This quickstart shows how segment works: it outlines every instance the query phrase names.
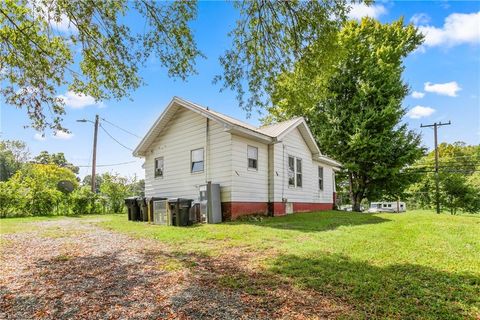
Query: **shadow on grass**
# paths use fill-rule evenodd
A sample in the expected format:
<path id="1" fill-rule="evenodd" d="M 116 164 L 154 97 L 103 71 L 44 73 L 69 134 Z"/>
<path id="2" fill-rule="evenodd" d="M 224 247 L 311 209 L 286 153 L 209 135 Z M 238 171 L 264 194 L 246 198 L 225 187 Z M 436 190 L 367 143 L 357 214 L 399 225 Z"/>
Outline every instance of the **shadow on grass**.
<path id="1" fill-rule="evenodd" d="M 301 286 L 314 289 L 315 291 L 341 298 L 355 307 L 364 318 L 428 319 L 478 319 L 480 315 L 480 277 L 469 274 L 453 274 L 439 271 L 432 268 L 409 264 L 392 265 L 387 267 L 381 267 L 373 266 L 365 262 L 353 261 L 346 257 L 339 255 L 327 255 L 319 252 L 318 255 L 310 258 L 293 255 L 286 255 L 278 257 L 272 263 L 269 270 L 278 275 L 286 276 Z"/>
<path id="2" fill-rule="evenodd" d="M 265 218 L 260 221 L 253 221 L 243 220 L 245 221 L 230 222 L 233 224 L 247 224 L 265 227 L 280 229 L 295 230 L 305 232 L 315 232 L 333 230 L 343 226 L 353 226 L 375 224 L 392 221 L 373 214 L 367 213 L 360 213 L 336 211 L 321 211 L 323 212 L 300 213 L 279 217 L 273 217 Z"/>

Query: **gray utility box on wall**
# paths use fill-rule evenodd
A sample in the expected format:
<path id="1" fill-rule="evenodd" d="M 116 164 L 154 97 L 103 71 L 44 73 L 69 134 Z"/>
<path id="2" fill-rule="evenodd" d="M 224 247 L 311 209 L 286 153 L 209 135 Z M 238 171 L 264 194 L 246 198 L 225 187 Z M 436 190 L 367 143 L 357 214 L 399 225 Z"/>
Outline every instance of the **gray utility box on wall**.
<path id="1" fill-rule="evenodd" d="M 205 217 L 205 221 L 208 223 L 218 223 L 222 222 L 221 200 L 220 193 L 220 185 L 209 182 L 208 184 L 204 185 L 200 185 L 199 189 L 200 193 L 200 211 L 202 216 Z"/>

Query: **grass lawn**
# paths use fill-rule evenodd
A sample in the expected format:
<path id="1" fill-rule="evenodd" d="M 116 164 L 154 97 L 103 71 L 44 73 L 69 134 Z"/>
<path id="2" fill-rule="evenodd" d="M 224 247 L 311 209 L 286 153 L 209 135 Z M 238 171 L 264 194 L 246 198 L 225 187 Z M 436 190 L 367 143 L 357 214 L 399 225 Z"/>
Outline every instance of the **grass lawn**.
<path id="1" fill-rule="evenodd" d="M 312 290 L 325 296 L 332 297 L 353 307 L 353 318 L 438 319 L 480 319 L 480 216 L 462 216 L 439 215 L 424 211 L 411 211 L 404 214 L 362 214 L 330 211 L 324 212 L 299 214 L 256 221 L 233 222 L 216 225 L 204 225 L 180 228 L 157 226 L 136 222 L 128 222 L 123 214 L 103 216 L 95 223 L 104 228 L 142 238 L 150 238 L 161 242 L 179 257 L 191 255 L 200 256 L 204 259 L 245 255 L 250 268 L 242 268 L 221 277 L 220 283 L 226 287 L 247 292 L 259 292 L 275 285 L 270 279 L 280 279 L 302 289 Z M 12 232 L 17 228 L 28 228 L 28 220 L 10 219 L 0 221 L 0 232 Z M 258 282 L 258 275 L 268 280 Z"/>

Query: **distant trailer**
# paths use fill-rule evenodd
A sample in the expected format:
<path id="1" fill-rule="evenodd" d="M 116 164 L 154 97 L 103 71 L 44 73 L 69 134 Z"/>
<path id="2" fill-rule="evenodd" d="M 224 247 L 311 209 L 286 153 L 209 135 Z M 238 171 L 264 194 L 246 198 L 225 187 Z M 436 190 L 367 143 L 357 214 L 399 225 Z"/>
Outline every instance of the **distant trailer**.
<path id="1" fill-rule="evenodd" d="M 370 207 L 367 211 L 373 213 L 378 212 L 393 212 L 391 213 L 405 212 L 406 210 L 406 206 L 405 202 L 395 201 L 397 202 L 371 202 Z"/>

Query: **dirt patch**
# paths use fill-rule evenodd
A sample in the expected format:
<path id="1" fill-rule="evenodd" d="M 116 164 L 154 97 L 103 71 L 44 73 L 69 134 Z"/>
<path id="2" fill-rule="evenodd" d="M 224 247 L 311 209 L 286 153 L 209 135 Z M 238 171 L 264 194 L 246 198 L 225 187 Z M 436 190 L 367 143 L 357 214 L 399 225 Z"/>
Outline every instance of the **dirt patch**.
<path id="1" fill-rule="evenodd" d="M 72 218 L 38 222 L 31 231 L 2 235 L 0 287 L 0 318 L 5 319 L 224 319 L 253 319 L 294 318 L 298 319 L 335 318 L 348 315 L 351 309 L 340 301 L 322 296 L 315 292 L 295 288 L 286 281 L 264 273 L 257 262 L 261 260 L 257 255 L 240 251 L 228 252 L 218 257 L 211 257 L 179 254 L 159 242 L 132 238 L 96 227 L 88 220 Z"/>

